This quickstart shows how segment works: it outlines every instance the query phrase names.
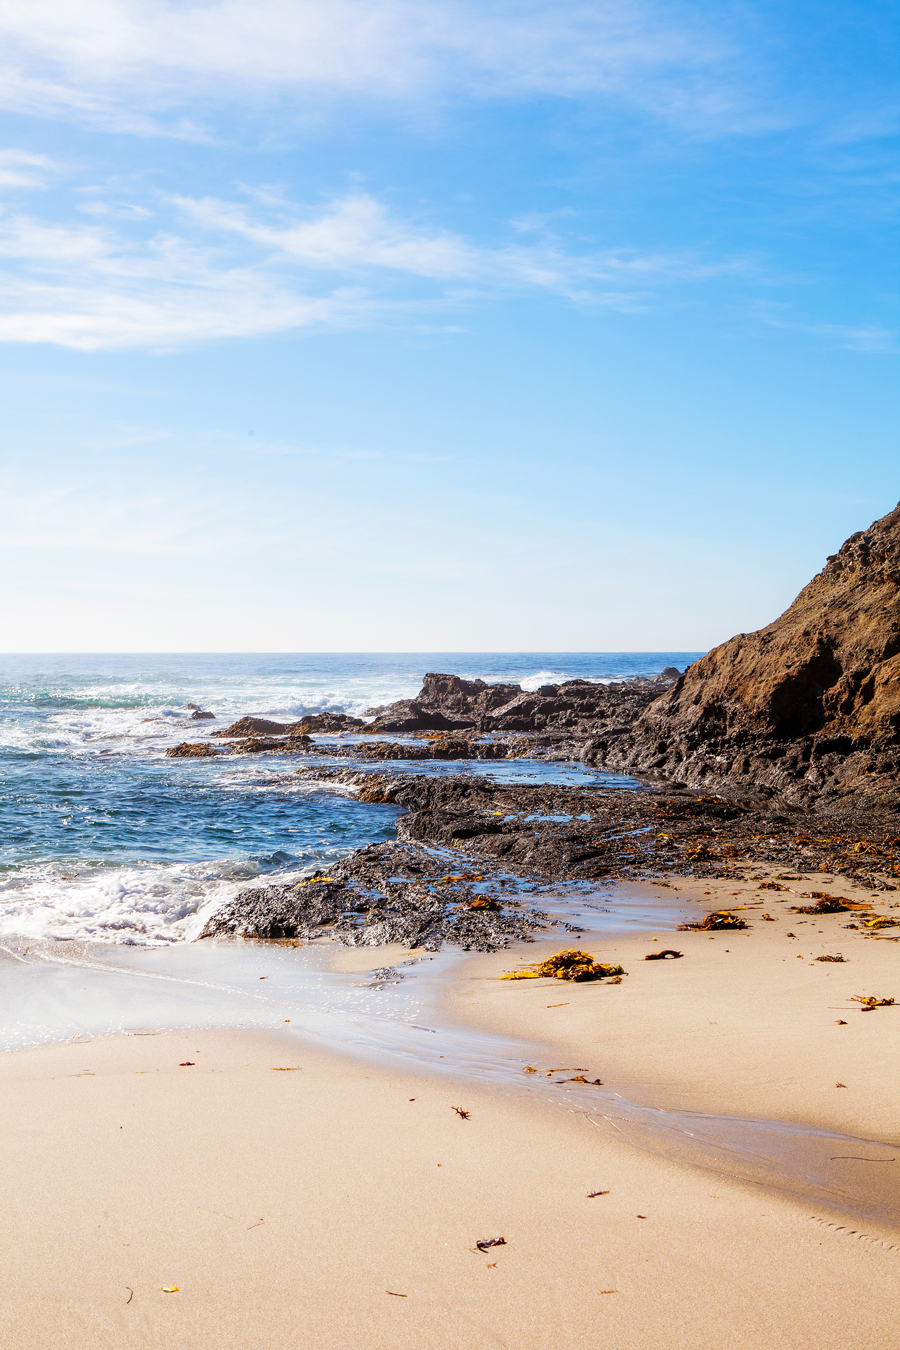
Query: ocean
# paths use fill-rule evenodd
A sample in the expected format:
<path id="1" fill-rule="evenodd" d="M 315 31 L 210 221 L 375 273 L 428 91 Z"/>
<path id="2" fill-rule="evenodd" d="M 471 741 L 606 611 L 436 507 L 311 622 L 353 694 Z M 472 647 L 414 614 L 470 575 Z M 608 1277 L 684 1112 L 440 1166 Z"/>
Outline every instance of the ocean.
<path id="1" fill-rule="evenodd" d="M 368 708 L 417 694 L 426 671 L 447 671 L 469 678 L 520 683 L 525 689 L 573 678 L 604 681 L 654 674 L 670 664 L 682 669 L 701 653 L 510 653 L 95 655 L 9 656 L 0 658 L 0 937 L 154 945 L 190 941 L 217 907 L 258 878 L 285 883 L 368 842 L 394 837 L 395 807 L 362 803 L 304 776 L 296 758 L 267 755 L 209 759 L 167 759 L 166 748 L 250 713 L 287 722 L 323 710 L 363 715 Z M 520 762 L 475 765 L 475 772 L 542 781 L 596 781 L 598 774 L 579 766 Z M 216 723 L 192 721 L 186 703 L 214 712 Z M 466 771 L 466 765 L 430 765 L 432 772 Z"/>
<path id="2" fill-rule="evenodd" d="M 330 737 L 317 738 L 321 756 L 264 754 L 204 759 L 166 757 L 166 749 L 250 714 L 288 721 L 327 710 L 363 715 L 368 708 L 417 693 L 429 669 L 530 687 L 575 677 L 601 681 L 655 673 L 669 665 L 685 666 L 696 653 L 622 654 L 287 654 L 10 656 L 0 659 L 0 1050 L 136 1030 L 199 1026 L 291 1029 L 346 1048 L 423 1060 L 422 1022 L 431 1022 L 430 1051 L 444 1069 L 480 1060 L 497 1065 L 510 1050 L 440 1025 L 439 974 L 461 954 L 451 951 L 416 959 L 397 984 L 371 986 L 369 977 L 337 974 L 326 943 L 285 948 L 276 944 L 194 940 L 216 908 L 254 884 L 288 884 L 368 843 L 395 838 L 397 807 L 358 801 L 351 788 L 319 782 L 308 770 L 332 763 L 347 771 L 355 761 L 329 758 Z M 387 770 L 489 774 L 517 782 L 631 782 L 579 765 L 518 760 L 393 763 Z M 622 895 L 613 914 L 599 899 L 564 903 L 558 919 L 585 926 L 652 927 L 672 905 Z M 214 712 L 216 721 L 193 721 L 189 704 Z"/>

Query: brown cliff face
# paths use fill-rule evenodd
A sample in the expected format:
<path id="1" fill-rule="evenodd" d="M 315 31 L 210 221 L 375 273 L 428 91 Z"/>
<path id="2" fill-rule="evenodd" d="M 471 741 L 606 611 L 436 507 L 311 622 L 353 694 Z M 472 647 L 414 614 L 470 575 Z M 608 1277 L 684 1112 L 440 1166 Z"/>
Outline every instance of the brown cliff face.
<path id="1" fill-rule="evenodd" d="M 866 530 L 850 537 L 779 619 L 758 632 L 734 637 L 691 666 L 674 688 L 651 704 L 626 739 L 606 748 L 607 763 L 673 776 L 692 786 L 730 784 L 768 789 L 798 800 L 812 793 L 829 795 L 858 792 L 900 797 L 900 506 Z"/>

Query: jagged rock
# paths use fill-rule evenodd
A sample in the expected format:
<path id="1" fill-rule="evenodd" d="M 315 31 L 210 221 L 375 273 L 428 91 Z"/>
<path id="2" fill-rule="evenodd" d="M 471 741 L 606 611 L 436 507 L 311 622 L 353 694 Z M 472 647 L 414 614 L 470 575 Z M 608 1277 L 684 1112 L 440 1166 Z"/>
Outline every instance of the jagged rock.
<path id="1" fill-rule="evenodd" d="M 347 898 L 343 884 L 329 881 L 290 886 L 270 886 L 243 891 L 211 917 L 200 934 L 200 938 L 221 936 L 281 939 L 308 936 L 311 930 L 333 924 L 345 910 Z"/>
<path id="2" fill-rule="evenodd" d="M 497 741 L 484 742 L 456 737 L 443 736 L 438 733 L 421 743 L 382 741 L 378 740 L 357 742 L 347 745 L 315 747 L 332 758 L 380 761 L 415 761 L 469 759 L 490 760 L 502 759 L 518 753 L 517 746 Z"/>
<path id="3" fill-rule="evenodd" d="M 342 714 L 327 713 L 307 716 L 295 722 L 286 724 L 259 717 L 245 716 L 225 729 L 216 731 L 210 734 L 223 738 L 236 738 L 254 736 L 285 736 L 293 739 L 300 738 L 308 740 L 310 734 L 326 734 L 358 729 L 366 726 L 362 720 Z"/>
<path id="4" fill-rule="evenodd" d="M 284 735 L 288 733 L 288 725 L 267 719 L 250 716 L 245 716 L 225 729 L 221 729 L 211 733 L 214 736 L 224 738 L 235 738 L 256 735 Z"/>
<path id="5" fill-rule="evenodd" d="M 378 710 L 380 715 L 366 730 L 381 732 L 432 730 L 494 732 L 564 732 L 580 736 L 597 735 L 617 724 L 630 724 L 653 698 L 679 678 L 680 672 L 671 667 L 658 676 L 603 684 L 577 679 L 527 692 L 514 684 L 490 685 L 481 680 L 468 681 L 452 674 L 427 673 L 417 699 L 402 701 Z"/>
<path id="6" fill-rule="evenodd" d="M 215 720 L 215 714 L 209 711 L 196 708 L 191 715 L 193 720 Z"/>
<path id="7" fill-rule="evenodd" d="M 286 730 L 289 735 L 318 734 L 331 734 L 363 728 L 365 724 L 361 719 L 340 713 L 325 713 L 306 716 L 298 721 L 287 726 Z"/>
<path id="8" fill-rule="evenodd" d="M 611 766 L 675 777 L 691 786 L 714 785 L 761 789 L 798 801 L 813 795 L 859 793 L 900 803 L 897 780 L 900 769 L 900 506 L 865 530 L 850 537 L 780 618 L 757 632 L 735 636 L 692 665 L 670 692 L 652 703 L 627 735 L 612 743 L 599 737 L 592 754 Z"/>
<path id="9" fill-rule="evenodd" d="M 398 837 L 412 848 L 445 847 L 459 869 L 465 858 L 486 873 L 498 868 L 521 876 L 558 881 L 657 877 L 661 875 L 736 876 L 759 864 L 799 874 L 826 871 L 875 890 L 895 891 L 900 880 L 900 816 L 888 805 L 850 796 L 827 807 L 792 806 L 789 814 L 760 794 L 723 797 L 665 785 L 649 790 L 616 790 L 589 783 L 582 787 L 509 783 L 472 776 L 432 776 L 318 769 L 303 775 L 356 788 L 360 800 L 399 806 L 405 811 L 397 820 Z M 352 875 L 338 869 L 357 866 L 357 854 L 331 871 L 334 876 Z"/>
<path id="10" fill-rule="evenodd" d="M 235 937 L 273 939 L 308 938 L 327 934 L 350 946 L 375 946 L 393 942 L 433 951 L 450 941 L 466 950 L 494 951 L 514 940 L 528 940 L 546 916 L 540 911 L 520 908 L 514 895 L 488 901 L 471 887 L 472 875 L 447 875 L 446 866 L 423 848 L 386 843 L 365 847 L 333 867 L 330 876 L 293 886 L 272 886 L 244 891 L 209 919 L 199 937 Z"/>
<path id="11" fill-rule="evenodd" d="M 166 750 L 166 757 L 212 757 L 218 755 L 220 750 L 206 742 L 189 743 L 184 742 Z"/>
<path id="12" fill-rule="evenodd" d="M 428 731 L 456 731 L 470 729 L 475 726 L 474 719 L 452 719 L 438 710 L 426 707 L 418 700 L 404 700 L 392 705 L 373 722 L 366 726 L 366 732 L 370 733 Z"/>
<path id="13" fill-rule="evenodd" d="M 302 736 L 286 738 L 264 737 L 251 737 L 240 740 L 236 740 L 227 748 L 231 753 L 242 754 L 268 752 L 288 753 L 308 750 L 312 739 L 308 736 Z"/>

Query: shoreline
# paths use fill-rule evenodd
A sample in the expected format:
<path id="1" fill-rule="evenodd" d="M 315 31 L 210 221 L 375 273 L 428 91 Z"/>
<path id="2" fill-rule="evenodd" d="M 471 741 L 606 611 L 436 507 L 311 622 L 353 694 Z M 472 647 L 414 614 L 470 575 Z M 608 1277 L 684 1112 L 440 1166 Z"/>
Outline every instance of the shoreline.
<path id="1" fill-rule="evenodd" d="M 652 909 L 652 898 L 694 916 L 729 905 L 752 924 L 747 930 L 676 932 L 676 917 L 636 931 L 558 932 L 496 952 L 460 955 L 438 979 L 446 1025 L 535 1047 L 535 1068 L 564 1065 L 602 1079 L 604 1104 L 592 1109 L 589 1087 L 553 1083 L 553 1096 L 528 1090 L 529 1079 L 489 1082 L 429 1068 L 380 1063 L 358 1046 L 343 1053 L 293 1029 L 160 1030 L 57 1043 L 0 1055 L 0 1140 L 8 1163 L 0 1182 L 8 1295 L 0 1321 L 10 1343 L 31 1350 L 58 1343 L 76 1350 L 220 1350 L 225 1343 L 251 1350 L 514 1347 L 569 1350 L 601 1336 L 628 1350 L 806 1350 L 885 1350 L 885 1291 L 900 1261 L 900 1222 L 861 1217 L 899 1171 L 871 1141 L 898 1141 L 900 1095 L 882 1067 L 897 1060 L 900 1007 L 861 1014 L 853 994 L 895 994 L 899 945 L 843 927 L 855 913 L 793 914 L 807 884 L 870 903 L 871 891 L 820 874 L 760 890 L 760 879 L 692 878 L 625 883 L 593 893 L 601 908 L 620 889 Z M 676 1138 L 608 1105 L 617 1093 L 646 1108 L 721 1117 L 789 1123 L 783 1157 L 746 1176 L 732 1147 Z M 578 946 L 629 971 L 620 985 L 496 978 L 564 946 Z M 830 1149 L 802 1131 L 808 1126 L 864 1141 L 866 1160 L 835 1163 L 835 1195 L 797 1194 L 779 1183 L 778 1164 L 824 1177 Z M 420 955 L 406 947 L 324 947 L 331 970 L 352 975 Z M 857 1197 L 857 1218 L 840 1209 L 841 1188 Z M 659 947 L 681 950 L 682 958 L 644 962 Z M 815 955 L 841 951 L 844 963 L 816 963 Z M 504 1245 L 478 1252 L 476 1241 L 503 1236 Z"/>

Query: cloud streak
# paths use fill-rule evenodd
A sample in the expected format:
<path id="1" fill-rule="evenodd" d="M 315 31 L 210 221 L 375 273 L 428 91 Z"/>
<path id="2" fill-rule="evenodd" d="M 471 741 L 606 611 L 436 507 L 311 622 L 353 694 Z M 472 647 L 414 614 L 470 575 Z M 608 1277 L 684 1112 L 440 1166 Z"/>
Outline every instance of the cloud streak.
<path id="1" fill-rule="evenodd" d="M 292 0 L 186 0 L 80 0 L 7 0 L 0 18 L 0 40 L 7 56 L 0 74 L 0 97 L 8 107 L 44 115 L 67 112 L 136 131 L 159 129 L 158 114 L 195 100 L 331 93 L 406 99 L 437 91 L 486 96 L 611 94 L 668 116 L 721 115 L 734 103 L 734 75 L 730 86 L 721 69 L 732 57 L 731 44 L 688 3 L 660 5 L 650 0 L 600 0 L 562 5 L 553 0 L 510 3 L 506 0 Z M 191 125 L 175 125 L 176 134 L 192 135 Z"/>
<path id="2" fill-rule="evenodd" d="M 419 325 L 492 295 L 545 293 L 581 304 L 627 311 L 647 307 L 660 287 L 695 283 L 743 268 L 739 261 L 711 262 L 681 254 L 630 249 L 576 253 L 555 238 L 485 248 L 449 231 L 402 220 L 369 194 L 352 194 L 315 211 L 283 207 L 265 216 L 235 202 L 179 197 L 169 200 L 176 213 L 165 232 L 139 235 L 141 212 L 131 207 L 131 234 L 101 214 L 102 223 L 55 223 L 20 214 L 0 217 L 0 341 L 51 343 L 85 351 L 125 347 L 164 347 L 225 337 L 256 336 L 306 328 L 343 328 L 390 324 Z"/>
<path id="3" fill-rule="evenodd" d="M 17 149 L 0 149 L 0 188 L 33 188 L 43 186 L 48 173 L 55 167 L 52 160 L 45 156 Z"/>

